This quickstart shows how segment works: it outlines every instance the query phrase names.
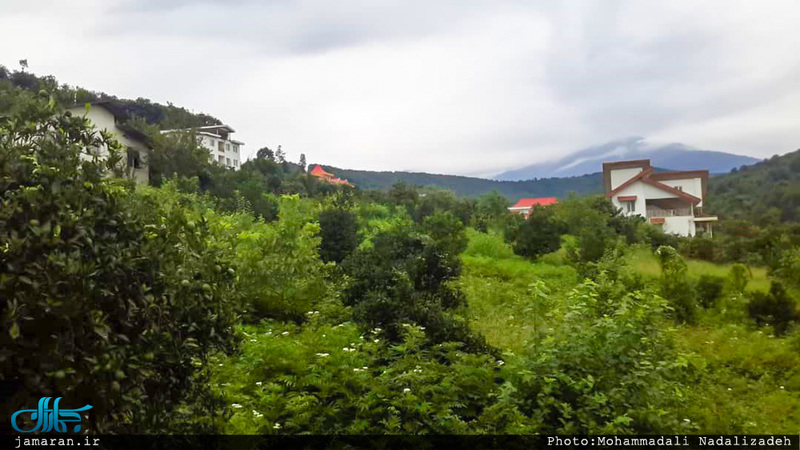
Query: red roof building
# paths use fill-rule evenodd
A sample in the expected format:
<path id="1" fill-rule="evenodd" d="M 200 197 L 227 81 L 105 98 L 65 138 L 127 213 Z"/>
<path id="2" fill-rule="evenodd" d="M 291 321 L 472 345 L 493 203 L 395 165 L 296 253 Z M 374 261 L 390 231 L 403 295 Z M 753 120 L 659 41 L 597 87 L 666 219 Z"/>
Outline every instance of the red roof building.
<path id="1" fill-rule="evenodd" d="M 326 172 L 320 165 L 316 165 L 310 172 L 311 175 L 319 178 L 330 184 L 351 187 L 355 187 L 348 180 L 344 179 L 337 178 L 331 173 Z"/>
<path id="2" fill-rule="evenodd" d="M 557 197 L 543 197 L 541 198 L 523 198 L 507 209 L 512 213 L 522 214 L 526 220 L 535 206 L 545 206 L 552 205 L 557 203 Z"/>

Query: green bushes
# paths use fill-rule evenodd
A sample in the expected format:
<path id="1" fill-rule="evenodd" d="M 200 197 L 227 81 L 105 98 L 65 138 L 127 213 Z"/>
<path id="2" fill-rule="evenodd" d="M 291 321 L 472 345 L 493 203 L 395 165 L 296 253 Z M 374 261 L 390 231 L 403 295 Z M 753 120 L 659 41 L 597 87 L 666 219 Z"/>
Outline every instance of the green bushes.
<path id="1" fill-rule="evenodd" d="M 453 312 L 465 305 L 464 295 L 451 283 L 460 275 L 461 265 L 458 256 L 447 252 L 428 236 L 415 234 L 407 228 L 398 228 L 375 235 L 372 247 L 358 249 L 343 262 L 342 267 L 349 279 L 342 296 L 345 305 L 352 306 L 356 320 L 371 328 L 380 327 L 386 337 L 393 340 L 398 339 L 402 331 L 402 323 L 412 322 L 424 326 L 427 334 L 433 342 L 457 341 L 467 343 L 471 350 L 485 349 L 484 342 L 470 331 L 464 319 Z"/>
<path id="2" fill-rule="evenodd" d="M 247 335 L 242 356 L 222 361 L 216 375 L 217 384 L 232 405 L 231 414 L 222 432 L 238 434 L 444 434 L 521 433 L 533 431 L 527 419 L 516 410 L 506 388 L 496 381 L 503 363 L 492 356 L 466 353 L 454 342 L 430 346 L 423 328 L 409 324 L 402 326 L 397 342 L 389 346 L 382 340 L 380 328 L 361 333 L 353 322 L 334 325 L 313 323 L 301 329 L 286 327 L 278 323 L 268 323 L 258 327 L 247 327 L 242 331 Z"/>
<path id="3" fill-rule="evenodd" d="M 712 275 L 702 274 L 698 280 L 696 286 L 696 290 L 700 304 L 705 309 L 713 308 L 718 300 L 721 296 L 724 290 L 725 282 L 724 278 Z"/>
<path id="4" fill-rule="evenodd" d="M 514 256 L 514 252 L 510 245 L 505 242 L 502 237 L 494 234 L 483 233 L 468 229 L 467 232 L 468 240 L 468 244 L 464 254 L 472 256 L 482 256 L 495 259 L 506 259 Z"/>
<path id="5" fill-rule="evenodd" d="M 570 293 L 562 323 L 551 337 L 531 348 L 529 355 L 510 366 L 511 381 L 515 387 L 520 411 L 540 424 L 539 433 L 550 434 L 667 433 L 690 429 L 680 423 L 675 414 L 666 413 L 679 405 L 680 384 L 674 381 L 687 362 L 674 350 L 670 335 L 664 331 L 663 317 L 668 308 L 666 302 L 657 296 L 638 293 L 623 296 L 601 306 L 598 302 L 598 283 L 586 281 Z"/>
<path id="6" fill-rule="evenodd" d="M 755 291 L 748 293 L 749 299 L 747 306 L 748 313 L 759 325 L 763 325 L 767 324 L 773 326 L 776 334 L 779 335 L 786 333 L 792 323 L 800 319 L 798 314 L 795 300 L 789 296 L 786 290 L 780 282 L 772 282 L 769 293 Z"/>
<path id="7" fill-rule="evenodd" d="M 511 244 L 514 251 L 517 255 L 534 258 L 546 253 L 552 252 L 558 249 L 560 245 L 561 226 L 555 221 L 553 208 L 536 206 L 532 210 L 528 218 L 522 222 L 518 220 L 510 223 L 505 235 L 507 241 Z"/>
<path id="8" fill-rule="evenodd" d="M 323 261 L 340 263 L 359 245 L 358 226 L 358 222 L 356 214 L 340 207 L 332 207 L 324 210 L 320 213 L 319 218 L 321 242 L 319 250 L 319 254 Z"/>
<path id="9" fill-rule="evenodd" d="M 661 293 L 664 298 L 668 299 L 673 310 L 675 319 L 680 322 L 694 323 L 696 316 L 696 305 L 694 293 L 687 272 L 687 266 L 685 262 L 674 248 L 667 246 L 662 246 L 657 249 L 656 253 L 659 257 L 662 271 L 661 281 Z"/>
<path id="10" fill-rule="evenodd" d="M 204 220 L 191 220 L 179 210 L 156 212 L 157 222 L 145 221 L 145 211 L 135 207 L 126 183 L 104 177 L 104 167 L 98 161 L 82 161 L 79 153 L 87 148 L 108 147 L 112 153 L 105 168 L 116 168 L 115 143 L 102 133 L 92 132 L 86 120 L 55 112 L 52 100 L 48 107 L 40 103 L 29 104 L 19 116 L 0 119 L 0 249 L 0 315 L 4 332 L 0 336 L 0 380 L 15 387 L 11 401 L 3 406 L 7 413 L 36 403 L 39 396 L 61 396 L 92 405 L 92 432 L 153 432 L 182 430 L 207 431 L 213 426 L 215 404 L 200 369 L 212 351 L 230 351 L 235 345 L 236 304 L 230 293 L 234 277 L 220 253 L 208 246 L 209 226 Z"/>

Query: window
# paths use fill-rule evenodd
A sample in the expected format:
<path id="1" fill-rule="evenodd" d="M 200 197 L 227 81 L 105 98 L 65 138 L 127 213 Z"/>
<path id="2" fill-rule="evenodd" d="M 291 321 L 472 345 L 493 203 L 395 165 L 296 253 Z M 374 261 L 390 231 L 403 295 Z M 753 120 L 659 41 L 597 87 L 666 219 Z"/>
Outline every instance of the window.
<path id="1" fill-rule="evenodd" d="M 230 148 L 230 144 L 228 143 L 226 143 L 225 146 L 226 151 L 230 151 L 231 150 Z"/>
<path id="2" fill-rule="evenodd" d="M 139 151 L 131 148 L 127 148 L 127 166 L 136 169 L 140 168 L 142 164 L 140 155 Z"/>
<path id="3" fill-rule="evenodd" d="M 239 163 L 239 161 L 237 160 L 233 160 L 234 167 L 238 167 Z"/>
<path id="4" fill-rule="evenodd" d="M 231 165 L 231 160 L 230 158 L 226 158 L 226 165 L 230 167 Z"/>
<path id="5" fill-rule="evenodd" d="M 218 144 L 218 151 L 220 152 L 224 152 L 224 143 L 221 141 L 220 141 L 216 144 Z"/>
<path id="6" fill-rule="evenodd" d="M 683 191 L 683 190 L 682 186 L 675 186 L 674 188 L 679 191 Z"/>
<path id="7" fill-rule="evenodd" d="M 626 211 L 629 212 L 635 212 L 635 206 L 636 202 L 634 201 L 627 201 L 626 204 Z"/>
<path id="8" fill-rule="evenodd" d="M 218 163 L 219 165 L 223 165 L 224 163 L 225 157 L 221 155 L 219 155 L 218 158 Z"/>
<path id="9" fill-rule="evenodd" d="M 234 153 L 237 153 L 237 155 L 239 150 L 239 146 L 238 144 L 234 144 L 233 149 Z"/>

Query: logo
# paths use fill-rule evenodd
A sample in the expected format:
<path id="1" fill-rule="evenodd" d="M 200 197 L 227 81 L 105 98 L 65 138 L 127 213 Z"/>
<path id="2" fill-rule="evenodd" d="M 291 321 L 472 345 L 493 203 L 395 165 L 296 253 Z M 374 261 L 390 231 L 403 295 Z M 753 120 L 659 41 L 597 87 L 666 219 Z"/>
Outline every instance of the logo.
<path id="1" fill-rule="evenodd" d="M 93 408 L 88 404 L 81 408 L 72 410 L 59 408 L 59 403 L 63 397 L 56 398 L 51 410 L 49 406 L 52 397 L 42 397 L 39 401 L 37 410 L 20 410 L 14 413 L 11 418 L 12 425 L 15 430 L 21 433 L 29 433 L 37 431 L 44 432 L 48 432 L 54 430 L 62 433 L 67 432 L 67 427 L 66 422 L 79 422 L 74 427 L 73 431 L 78 432 L 81 428 L 81 415 L 78 413 Z M 27 414 L 31 414 L 30 421 L 36 421 L 36 425 L 31 430 L 22 430 L 17 425 L 17 417 L 21 414 Z"/>

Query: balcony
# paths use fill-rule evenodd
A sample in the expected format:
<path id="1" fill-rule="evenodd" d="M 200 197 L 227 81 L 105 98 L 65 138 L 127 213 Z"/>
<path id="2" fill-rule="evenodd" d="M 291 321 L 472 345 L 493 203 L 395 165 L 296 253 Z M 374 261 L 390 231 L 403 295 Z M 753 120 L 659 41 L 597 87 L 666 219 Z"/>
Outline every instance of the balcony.
<path id="1" fill-rule="evenodd" d="M 647 219 L 652 218 L 674 217 L 681 216 L 693 216 L 691 208 L 670 209 L 648 208 L 646 212 Z"/>

